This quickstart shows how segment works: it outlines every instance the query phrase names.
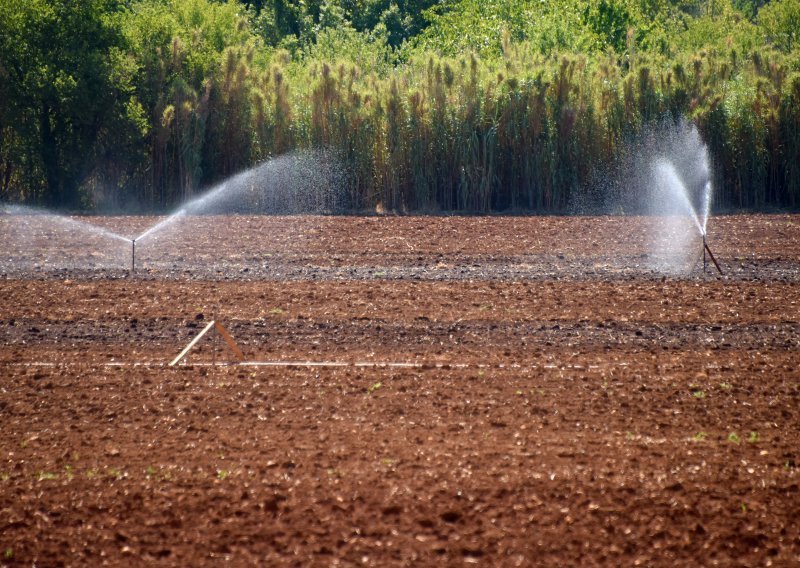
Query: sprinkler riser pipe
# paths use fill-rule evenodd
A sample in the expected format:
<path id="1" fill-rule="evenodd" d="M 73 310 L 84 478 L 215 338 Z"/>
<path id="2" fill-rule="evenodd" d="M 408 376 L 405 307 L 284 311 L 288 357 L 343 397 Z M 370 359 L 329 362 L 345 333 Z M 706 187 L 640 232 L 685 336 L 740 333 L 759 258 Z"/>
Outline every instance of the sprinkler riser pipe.
<path id="1" fill-rule="evenodd" d="M 707 272 L 707 261 L 706 250 L 707 246 L 706 241 L 706 237 L 704 233 L 702 236 L 702 243 L 703 261 L 704 273 Z"/>
<path id="2" fill-rule="evenodd" d="M 132 253 L 131 270 L 131 274 L 135 274 L 135 239 L 133 239 L 132 242 Z"/>
<path id="3" fill-rule="evenodd" d="M 712 261 L 714 265 L 717 269 L 720 275 L 724 274 L 719 264 L 716 260 L 713 254 L 707 244 L 705 236 L 703 240 L 704 254 L 704 261 L 705 259 L 705 255 L 707 251 L 709 257 Z"/>

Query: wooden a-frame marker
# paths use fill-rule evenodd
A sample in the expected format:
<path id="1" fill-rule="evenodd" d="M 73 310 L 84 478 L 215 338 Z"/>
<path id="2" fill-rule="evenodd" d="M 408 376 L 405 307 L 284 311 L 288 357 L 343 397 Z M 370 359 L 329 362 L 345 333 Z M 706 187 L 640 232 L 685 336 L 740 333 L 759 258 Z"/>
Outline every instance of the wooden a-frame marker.
<path id="1" fill-rule="evenodd" d="M 232 336 L 222 324 L 216 321 L 212 320 L 206 326 L 178 355 L 171 363 L 170 361 L 169 366 L 174 366 L 178 364 L 199 341 L 207 332 L 214 328 L 233 352 L 238 363 L 244 360 L 244 355 Z"/>

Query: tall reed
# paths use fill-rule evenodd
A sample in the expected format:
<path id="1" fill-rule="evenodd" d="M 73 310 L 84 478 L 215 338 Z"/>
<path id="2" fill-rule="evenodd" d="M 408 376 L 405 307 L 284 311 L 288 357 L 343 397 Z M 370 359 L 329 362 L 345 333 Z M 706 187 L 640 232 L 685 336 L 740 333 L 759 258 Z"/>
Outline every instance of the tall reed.
<path id="1" fill-rule="evenodd" d="M 621 65 L 613 56 L 593 61 L 574 55 L 543 57 L 519 45 L 509 47 L 501 60 L 483 61 L 473 54 L 455 60 L 433 56 L 413 59 L 387 76 L 366 75 L 351 61 L 322 61 L 299 66 L 279 52 L 263 70 L 253 69 L 253 58 L 244 50 L 227 50 L 207 95 L 173 90 L 153 135 L 154 163 L 170 184 L 207 183 L 260 160 L 299 148 L 325 147 L 334 150 L 347 172 L 335 207 L 352 210 L 378 208 L 391 211 L 566 211 L 577 191 L 594 191 L 589 184 L 592 171 L 613 162 L 633 134 L 668 117 L 687 116 L 697 124 L 709 149 L 716 179 L 716 206 L 752 208 L 800 204 L 800 172 L 797 165 L 800 78 L 789 75 L 779 53 L 761 57 L 702 52 L 669 60 L 638 54 L 635 64 Z M 198 147 L 205 148 L 202 172 L 191 159 Z"/>

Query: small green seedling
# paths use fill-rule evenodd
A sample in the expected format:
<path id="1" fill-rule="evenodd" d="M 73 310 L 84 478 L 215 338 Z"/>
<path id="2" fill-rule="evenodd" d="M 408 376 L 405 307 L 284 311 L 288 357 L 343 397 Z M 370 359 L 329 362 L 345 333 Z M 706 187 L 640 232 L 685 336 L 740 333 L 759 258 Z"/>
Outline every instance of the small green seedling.
<path id="1" fill-rule="evenodd" d="M 721 389 L 726 390 L 730 390 L 732 387 L 731 383 L 723 382 L 719 385 Z"/>
<path id="2" fill-rule="evenodd" d="M 759 441 L 760 437 L 758 433 L 754 431 L 751 431 L 748 437 L 747 441 L 750 443 L 756 443 Z"/>
<path id="3" fill-rule="evenodd" d="M 370 386 L 368 389 L 369 394 L 371 394 L 381 388 L 382 388 L 382 384 L 381 382 L 377 382 Z"/>
<path id="4" fill-rule="evenodd" d="M 217 470 L 217 478 L 221 480 L 225 480 L 231 473 L 230 471 L 220 469 L 222 470 Z"/>
<path id="5" fill-rule="evenodd" d="M 700 390 L 697 390 L 692 393 L 694 397 L 700 399 L 704 399 L 705 397 L 706 396 L 704 391 Z"/>
<path id="6" fill-rule="evenodd" d="M 731 432 L 728 436 L 728 441 L 737 444 L 739 444 L 741 441 L 740 437 L 735 432 Z"/>
<path id="7" fill-rule="evenodd" d="M 695 441 L 699 442 L 705 440 L 707 437 L 707 433 L 703 431 L 700 431 L 695 434 L 692 439 Z"/>
<path id="8" fill-rule="evenodd" d="M 12 548 L 6 548 L 4 552 L 4 557 L 6 560 L 10 560 L 14 558 L 14 552 Z"/>

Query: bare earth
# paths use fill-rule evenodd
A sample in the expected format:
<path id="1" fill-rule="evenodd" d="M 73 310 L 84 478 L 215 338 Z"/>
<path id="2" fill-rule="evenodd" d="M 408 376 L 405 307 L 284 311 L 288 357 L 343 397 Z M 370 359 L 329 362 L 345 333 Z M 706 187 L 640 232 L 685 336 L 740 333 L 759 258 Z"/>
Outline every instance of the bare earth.
<path id="1" fill-rule="evenodd" d="M 711 219 L 708 241 L 726 274 L 703 272 L 699 244 L 669 274 L 656 267 L 644 219 L 557 217 L 203 217 L 187 219 L 137 244 L 137 275 L 129 275 L 131 244 L 35 216 L 0 216 L 0 566 L 183 565 L 332 565 L 787 566 L 800 564 L 800 216 L 734 216 Z M 226 324 L 251 364 L 229 366 L 231 352 L 210 334 L 175 368 L 166 364 L 213 318 Z M 81 219 L 133 239 L 158 219 L 129 217 Z"/>

